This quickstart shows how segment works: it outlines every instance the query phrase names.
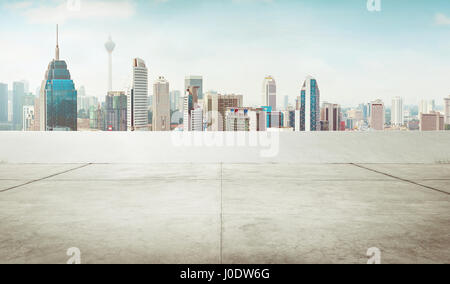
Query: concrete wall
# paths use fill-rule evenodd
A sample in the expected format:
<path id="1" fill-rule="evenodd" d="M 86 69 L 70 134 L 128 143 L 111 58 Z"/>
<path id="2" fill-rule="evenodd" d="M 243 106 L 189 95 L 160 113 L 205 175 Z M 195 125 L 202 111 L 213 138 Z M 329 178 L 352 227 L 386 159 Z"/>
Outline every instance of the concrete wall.
<path id="1" fill-rule="evenodd" d="M 404 163 L 450 163 L 450 132 L 334 132 L 298 133 L 293 132 L 243 133 L 190 133 L 174 132 L 170 133 L 140 132 L 124 132 L 120 133 L 96 132 L 0 132 L 0 162 L 5 163 L 208 163 L 212 162 L 237 163 Z"/>

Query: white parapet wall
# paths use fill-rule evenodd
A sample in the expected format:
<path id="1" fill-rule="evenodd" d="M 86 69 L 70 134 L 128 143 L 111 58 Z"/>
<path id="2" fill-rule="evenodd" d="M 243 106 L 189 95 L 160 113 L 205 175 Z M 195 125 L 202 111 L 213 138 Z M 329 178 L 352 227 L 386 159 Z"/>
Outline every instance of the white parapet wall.
<path id="1" fill-rule="evenodd" d="M 310 133 L 288 132 L 237 133 L 229 132 L 191 133 L 183 132 L 0 132 L 0 163 L 216 163 L 220 162 L 227 163 L 450 163 L 450 132 L 318 132 Z"/>

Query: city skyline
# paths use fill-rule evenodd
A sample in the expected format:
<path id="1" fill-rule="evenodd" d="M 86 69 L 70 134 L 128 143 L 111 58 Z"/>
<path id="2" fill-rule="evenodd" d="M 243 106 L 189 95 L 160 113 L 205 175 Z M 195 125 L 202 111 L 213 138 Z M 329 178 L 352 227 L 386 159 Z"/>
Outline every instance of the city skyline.
<path id="1" fill-rule="evenodd" d="M 446 39 L 450 29 L 445 15 L 450 15 L 450 4 L 443 1 L 430 1 L 426 3 L 399 1 L 383 1 L 382 12 L 367 12 L 365 1 L 348 1 L 337 4 L 338 1 L 242 1 L 193 1 L 188 5 L 179 1 L 154 1 L 149 3 L 140 1 L 82 1 L 81 11 L 69 10 L 65 1 L 39 2 L 4 1 L 0 9 L 5 16 L 0 21 L 3 28 L 15 25 L 14 29 L 5 29 L 4 37 L 0 41 L 6 50 L 0 55 L 1 62 L 11 68 L 3 68 L 0 72 L 0 81 L 11 86 L 13 81 L 29 80 L 31 91 L 38 86 L 43 75 L 42 66 L 47 65 L 54 43 L 53 34 L 54 24 L 61 22 L 63 30 L 63 56 L 71 67 L 72 76 L 78 86 L 85 86 L 89 95 L 104 98 L 108 90 L 108 55 L 104 50 L 104 43 L 111 34 L 117 45 L 114 56 L 113 91 L 125 90 L 132 82 L 129 66 L 133 58 L 139 57 L 146 61 L 149 69 L 149 80 L 153 81 L 160 76 L 167 78 L 174 90 L 182 90 L 185 76 L 195 73 L 204 77 L 204 91 L 211 89 L 224 93 L 244 94 L 245 105 L 260 105 L 261 79 L 269 73 L 277 79 L 277 100 L 287 95 L 292 103 L 298 95 L 305 77 L 311 75 L 319 80 L 323 99 L 344 106 L 355 105 L 355 97 L 360 102 L 368 102 L 378 98 L 386 102 L 397 96 L 404 97 L 404 104 L 417 104 L 421 99 L 434 100 L 440 105 L 449 92 L 444 76 L 450 71 L 450 57 L 445 51 L 450 45 L 450 41 Z M 191 20 L 180 26 L 182 9 L 202 19 Z M 314 20 L 309 25 L 293 16 L 302 16 Z M 316 15 L 328 15 L 317 25 Z M 37 17 L 44 10 L 49 12 L 49 17 Z M 347 36 L 348 41 L 335 41 L 339 36 Z M 225 15 L 233 10 L 233 19 L 229 20 Z M 349 37 L 354 34 L 358 36 L 357 44 Z M 239 31 L 239 24 L 245 24 L 245 31 Z M 194 29 L 192 34 L 185 34 L 186 29 Z M 423 40 L 433 42 L 433 46 L 424 44 Z M 20 53 L 22 57 L 18 59 L 11 55 Z M 99 7 L 103 8 L 101 13 L 94 13 Z M 415 15 L 414 22 L 406 14 Z M 265 17 L 271 21 L 257 21 Z M 39 47 L 28 43 L 39 42 Z M 144 16 L 145 12 L 151 15 L 150 19 Z M 58 17 L 51 14 L 59 10 Z M 249 40 L 241 41 L 246 36 Z"/>

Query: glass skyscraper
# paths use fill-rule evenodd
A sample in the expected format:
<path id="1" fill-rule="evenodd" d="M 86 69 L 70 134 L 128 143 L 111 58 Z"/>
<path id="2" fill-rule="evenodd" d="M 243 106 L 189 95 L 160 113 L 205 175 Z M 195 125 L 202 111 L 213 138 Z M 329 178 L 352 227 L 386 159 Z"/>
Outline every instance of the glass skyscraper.
<path id="1" fill-rule="evenodd" d="M 300 131 L 320 131 L 320 92 L 318 87 L 317 80 L 309 76 L 308 76 L 305 81 L 301 90 L 300 96 L 297 100 L 297 110 L 300 110 Z"/>
<path id="2" fill-rule="evenodd" d="M 55 59 L 49 63 L 48 69 L 45 76 L 45 79 L 42 85 L 40 102 L 41 108 L 41 130 L 46 131 L 77 131 L 77 92 L 66 63 L 65 61 L 59 59 L 59 47 L 57 42 Z"/>

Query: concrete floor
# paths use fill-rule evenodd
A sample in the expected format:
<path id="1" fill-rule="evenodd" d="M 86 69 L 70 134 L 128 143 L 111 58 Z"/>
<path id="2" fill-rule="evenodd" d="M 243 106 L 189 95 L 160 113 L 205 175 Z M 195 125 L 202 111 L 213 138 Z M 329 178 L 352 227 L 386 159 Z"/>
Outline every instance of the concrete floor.
<path id="1" fill-rule="evenodd" d="M 366 251 L 372 247 L 377 247 L 382 251 L 381 263 L 450 263 L 450 164 L 313 164 L 122 164 L 54 165 L 32 164 L 0 164 L 0 263 L 67 263 L 67 248 L 76 247 L 81 249 L 81 263 L 367 263 Z"/>

